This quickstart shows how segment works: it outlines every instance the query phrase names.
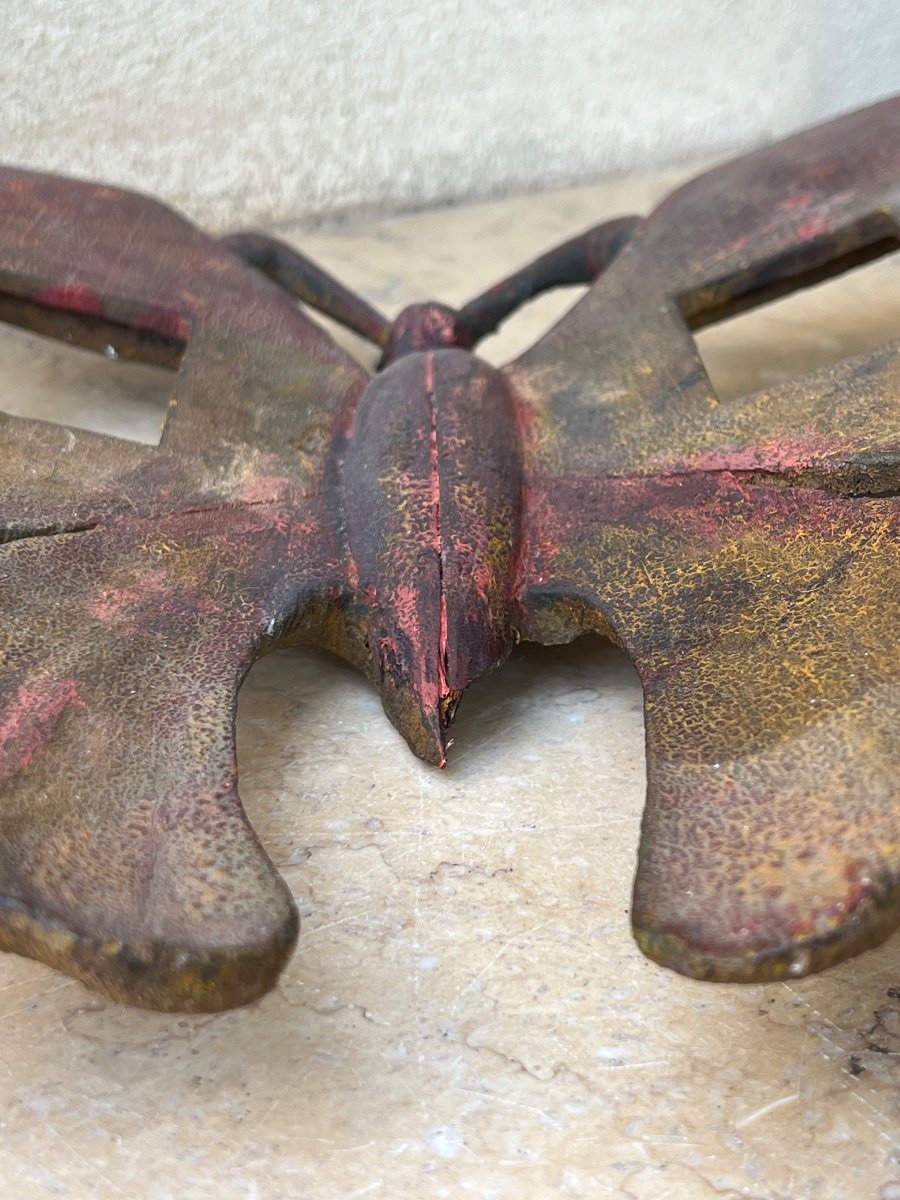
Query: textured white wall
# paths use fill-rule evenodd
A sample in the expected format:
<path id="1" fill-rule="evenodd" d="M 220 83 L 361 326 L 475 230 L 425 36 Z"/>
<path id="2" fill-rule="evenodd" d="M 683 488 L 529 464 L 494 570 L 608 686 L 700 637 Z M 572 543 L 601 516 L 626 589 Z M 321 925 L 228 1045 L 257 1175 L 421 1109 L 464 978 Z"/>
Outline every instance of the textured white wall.
<path id="1" fill-rule="evenodd" d="M 156 193 L 216 227 L 298 215 L 314 222 L 364 209 L 401 209 L 464 197 L 558 184 L 714 154 L 761 141 L 900 88 L 900 4 L 895 0 L 425 0 L 25 0 L 0 0 L 0 160 L 100 178 Z"/>

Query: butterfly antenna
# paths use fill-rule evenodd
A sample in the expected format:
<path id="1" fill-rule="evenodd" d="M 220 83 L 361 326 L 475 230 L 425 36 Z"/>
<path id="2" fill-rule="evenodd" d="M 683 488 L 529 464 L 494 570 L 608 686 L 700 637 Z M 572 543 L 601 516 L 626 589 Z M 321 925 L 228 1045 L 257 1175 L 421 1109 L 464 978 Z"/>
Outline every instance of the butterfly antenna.
<path id="1" fill-rule="evenodd" d="M 392 327 L 385 317 L 360 297 L 348 289 L 309 259 L 289 245 L 277 239 L 255 232 L 242 232 L 222 237 L 221 242 L 244 261 L 266 275 L 302 303 L 325 315 L 380 347 L 386 346 Z"/>
<path id="2" fill-rule="evenodd" d="M 495 330 L 512 312 L 541 293 L 554 288 L 592 283 L 601 275 L 626 245 L 641 218 L 634 216 L 626 216 L 605 222 L 549 251 L 469 302 L 458 312 L 459 325 L 466 329 L 473 345 Z"/>

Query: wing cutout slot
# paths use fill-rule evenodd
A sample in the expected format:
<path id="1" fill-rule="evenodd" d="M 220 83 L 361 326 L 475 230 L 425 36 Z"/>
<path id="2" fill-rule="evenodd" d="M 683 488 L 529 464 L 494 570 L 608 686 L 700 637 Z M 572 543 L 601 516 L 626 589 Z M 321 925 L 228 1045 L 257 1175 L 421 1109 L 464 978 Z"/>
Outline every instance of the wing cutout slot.
<path id="1" fill-rule="evenodd" d="M 8 414 L 96 432 L 149 445 L 158 445 L 175 377 L 187 344 L 180 338 L 150 330 L 141 330 L 97 316 L 57 309 L 0 291 L 0 353 L 4 366 L 0 409 Z"/>
<path id="2" fill-rule="evenodd" d="M 679 309 L 693 333 L 699 355 L 718 397 L 727 400 L 769 388 L 886 344 L 900 337 L 900 237 L 892 220 L 882 212 L 851 228 L 798 246 L 777 258 L 679 296 Z"/>

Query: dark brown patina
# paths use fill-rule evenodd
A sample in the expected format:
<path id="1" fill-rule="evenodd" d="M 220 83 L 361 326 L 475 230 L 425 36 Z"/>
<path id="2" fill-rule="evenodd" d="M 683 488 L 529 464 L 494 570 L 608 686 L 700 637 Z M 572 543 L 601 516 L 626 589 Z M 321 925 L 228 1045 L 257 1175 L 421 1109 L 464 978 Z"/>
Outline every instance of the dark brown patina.
<path id="1" fill-rule="evenodd" d="M 645 690 L 649 784 L 633 915 L 639 944 L 658 961 L 703 978 L 762 981 L 822 968 L 884 938 L 900 921 L 900 499 L 900 341 L 751 397 L 721 402 L 710 385 L 689 331 L 895 248 L 900 197 L 900 101 L 894 99 L 719 168 L 679 190 L 647 219 L 611 222 L 552 252 L 456 312 L 436 303 L 408 308 L 393 325 L 290 248 L 255 233 L 213 241 L 155 202 L 113 189 L 14 170 L 0 172 L 0 317 L 45 333 L 177 369 L 162 443 L 153 449 L 0 414 L 0 947 L 41 958 L 119 1000 L 165 1009 L 208 1010 L 246 1002 L 272 986 L 297 936 L 295 904 L 247 824 L 236 789 L 234 718 L 237 690 L 252 661 L 276 646 L 317 643 L 343 654 L 379 687 L 388 714 L 420 757 L 443 765 L 447 726 L 462 691 L 522 639 L 559 643 L 592 629 L 615 639 L 633 658 Z M 517 305 L 548 286 L 596 280 L 588 295 L 532 349 L 500 372 L 470 352 Z M 382 369 L 372 378 L 301 311 L 294 298 L 324 310 L 382 347 Z"/>

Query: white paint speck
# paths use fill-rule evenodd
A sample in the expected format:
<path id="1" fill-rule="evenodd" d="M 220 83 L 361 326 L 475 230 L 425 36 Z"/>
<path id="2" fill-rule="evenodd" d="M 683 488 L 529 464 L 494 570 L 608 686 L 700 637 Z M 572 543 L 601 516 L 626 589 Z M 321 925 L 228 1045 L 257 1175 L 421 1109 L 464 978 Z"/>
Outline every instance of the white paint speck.
<path id="1" fill-rule="evenodd" d="M 811 957 L 808 951 L 801 950 L 796 955 L 790 964 L 788 969 L 791 976 L 798 977 L 807 973 L 811 962 Z"/>
<path id="2" fill-rule="evenodd" d="M 451 1159 L 457 1157 L 464 1145 L 462 1132 L 457 1126 L 440 1124 L 434 1127 L 426 1134 L 425 1140 L 430 1149 L 444 1159 Z"/>

